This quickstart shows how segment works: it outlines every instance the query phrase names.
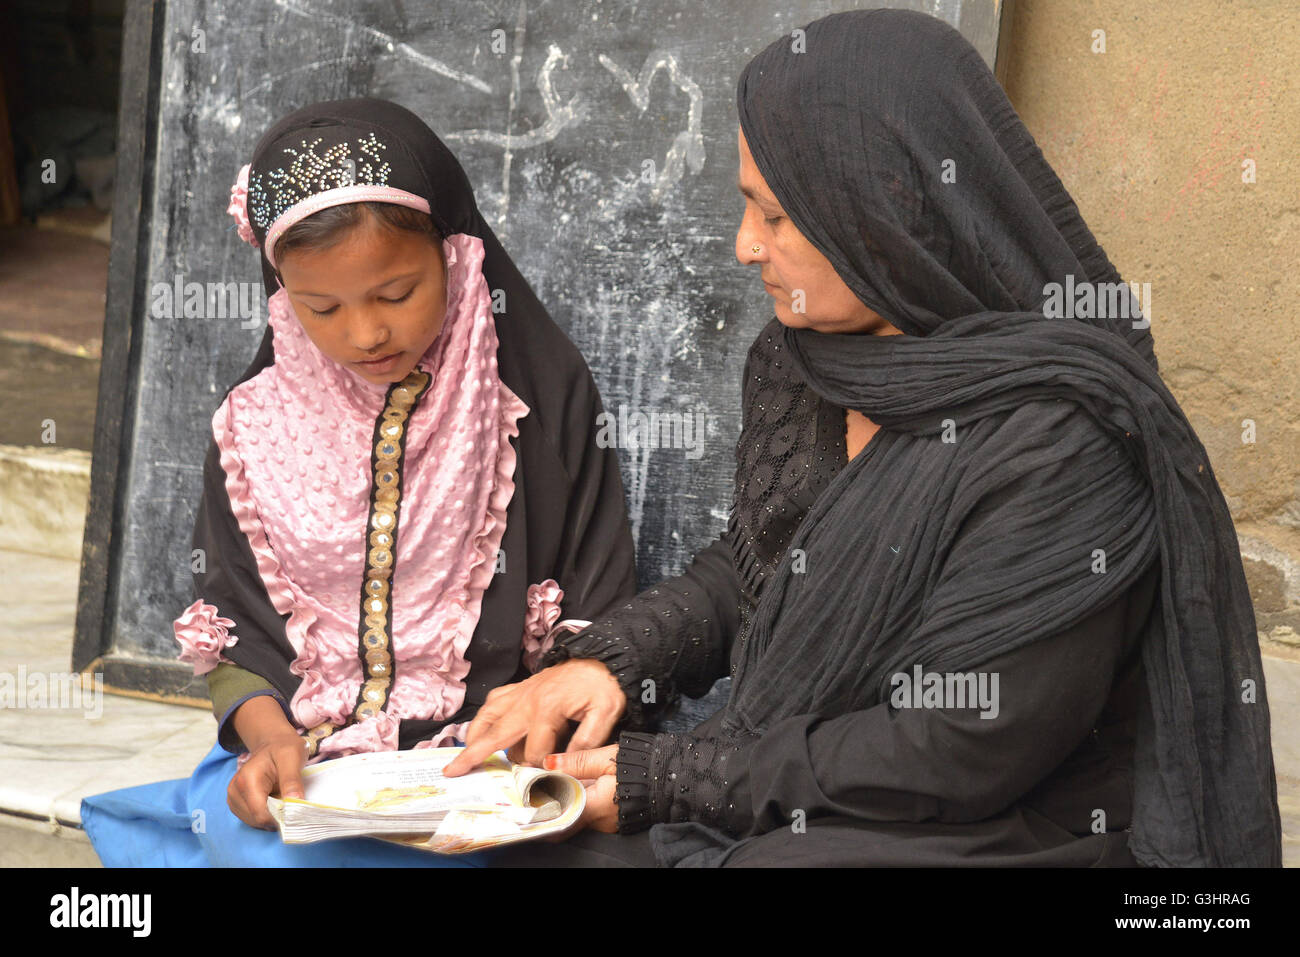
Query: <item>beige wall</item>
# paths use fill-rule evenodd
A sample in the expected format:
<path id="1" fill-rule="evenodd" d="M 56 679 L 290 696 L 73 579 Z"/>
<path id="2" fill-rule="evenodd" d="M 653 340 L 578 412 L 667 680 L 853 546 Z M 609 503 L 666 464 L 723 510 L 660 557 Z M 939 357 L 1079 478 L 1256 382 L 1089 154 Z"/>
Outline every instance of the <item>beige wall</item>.
<path id="1" fill-rule="evenodd" d="M 1291 0 L 1156 0 L 1015 0 L 1005 84 L 1011 100 L 1073 196 L 1097 238 L 1126 280 L 1151 283 L 1152 327 L 1161 373 L 1202 439 L 1236 522 L 1262 632 L 1285 642 L 1300 628 L 1300 421 L 1296 418 L 1300 357 L 1296 304 L 1300 294 L 1300 105 L 1295 74 L 1300 54 L 1300 4 Z M 1242 183 L 1242 161 L 1255 160 L 1257 182 Z M 1244 418 L 1256 422 L 1255 444 L 1242 442 Z M 1106 53 L 1093 53 L 1093 30 L 1105 30 Z"/>

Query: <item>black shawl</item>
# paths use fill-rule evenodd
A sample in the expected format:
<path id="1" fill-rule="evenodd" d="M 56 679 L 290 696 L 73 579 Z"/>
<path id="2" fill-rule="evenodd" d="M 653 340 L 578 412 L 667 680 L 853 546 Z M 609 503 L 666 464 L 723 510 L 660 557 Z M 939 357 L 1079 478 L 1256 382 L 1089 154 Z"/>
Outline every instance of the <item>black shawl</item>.
<path id="1" fill-rule="evenodd" d="M 1048 284 L 1122 282 L 979 54 L 951 26 L 919 13 L 873 9 L 830 16 L 807 26 L 805 52 L 783 37 L 750 61 L 737 84 L 740 122 L 758 168 L 793 222 L 864 303 L 904 332 L 902 336 L 836 335 L 786 327 L 785 341 L 797 370 L 819 395 L 873 419 L 882 429 L 821 496 L 790 543 L 806 560 L 782 562 L 765 591 L 738 666 L 724 725 L 731 733 L 758 731 L 791 714 L 841 714 L 888 701 L 891 676 L 919 664 L 931 672 L 960 672 L 1063 630 L 1120 596 L 1157 557 L 1162 564 L 1162 594 L 1142 644 L 1149 700 L 1136 741 L 1132 853 L 1146 865 L 1279 865 L 1280 830 L 1264 680 L 1255 623 L 1233 525 L 1204 448 L 1158 373 L 1149 324 L 1136 313 L 1109 312 L 1101 317 L 1045 318 Z"/>

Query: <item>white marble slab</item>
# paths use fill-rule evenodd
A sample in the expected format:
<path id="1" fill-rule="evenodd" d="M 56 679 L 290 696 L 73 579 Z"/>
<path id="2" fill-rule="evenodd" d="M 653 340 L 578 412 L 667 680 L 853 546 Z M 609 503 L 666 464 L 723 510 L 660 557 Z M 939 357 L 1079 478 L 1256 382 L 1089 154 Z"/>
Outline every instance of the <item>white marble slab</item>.
<path id="1" fill-rule="evenodd" d="M 44 827 L 50 834 L 80 822 L 80 801 L 84 796 L 188 775 L 214 742 L 216 723 L 207 710 L 108 694 L 96 698 L 88 694 L 80 700 L 81 707 L 35 707 L 31 701 L 19 702 L 26 706 L 0 708 L 0 823 L 19 828 Z M 79 563 L 0 549 L 0 581 L 19 586 L 0 589 L 0 672 L 17 678 L 66 674 L 70 667 Z M 70 703 L 46 700 L 47 705 Z"/>

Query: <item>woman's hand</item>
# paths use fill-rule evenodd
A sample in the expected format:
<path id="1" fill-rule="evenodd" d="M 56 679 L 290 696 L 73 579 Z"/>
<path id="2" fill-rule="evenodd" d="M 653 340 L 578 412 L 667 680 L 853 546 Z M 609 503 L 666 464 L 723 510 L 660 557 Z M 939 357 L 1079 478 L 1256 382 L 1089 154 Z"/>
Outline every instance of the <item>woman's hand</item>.
<path id="1" fill-rule="evenodd" d="M 602 748 L 549 755 L 544 762 L 545 768 L 562 772 L 576 778 L 586 785 L 586 802 L 584 811 L 571 834 L 587 826 L 604 833 L 615 833 L 618 828 L 618 807 L 616 799 L 616 781 L 618 744 Z"/>
<path id="2" fill-rule="evenodd" d="M 454 777 L 472 770 L 493 753 L 525 741 L 521 762 L 537 767 L 547 755 L 554 752 L 571 719 L 581 722 L 566 747 L 570 753 L 599 746 L 609 739 L 614 727 L 626 708 L 626 697 L 617 680 L 601 662 L 589 659 L 571 659 L 543 670 L 522 682 L 503 686 L 491 691 L 466 733 L 466 749 L 444 769 L 444 774 Z"/>
<path id="3" fill-rule="evenodd" d="M 279 704 L 270 696 L 259 696 L 250 699 L 240 706 L 233 717 L 236 732 L 250 752 L 250 756 L 233 778 L 228 788 L 228 804 L 232 812 L 244 823 L 263 829 L 274 829 L 276 825 L 266 806 L 267 797 L 274 793 L 283 798 L 303 798 L 301 774 L 306 761 L 306 750 L 303 740 L 285 718 Z"/>

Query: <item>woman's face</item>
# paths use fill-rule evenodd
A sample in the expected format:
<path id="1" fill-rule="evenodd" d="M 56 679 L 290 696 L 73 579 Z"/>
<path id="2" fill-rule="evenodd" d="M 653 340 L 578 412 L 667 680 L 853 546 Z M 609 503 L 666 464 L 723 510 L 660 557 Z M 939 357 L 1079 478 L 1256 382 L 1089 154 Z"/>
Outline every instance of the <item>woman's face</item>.
<path id="1" fill-rule="evenodd" d="M 899 330 L 861 302 L 839 276 L 830 263 L 791 222 L 765 182 L 754 161 L 744 134 L 741 130 L 738 137 L 740 161 L 738 186 L 745 198 L 744 214 L 736 239 L 736 256 L 742 264 L 758 264 L 767 291 L 774 301 L 776 318 L 785 325 L 830 333 L 902 334 Z"/>
<path id="2" fill-rule="evenodd" d="M 368 215 L 363 224 L 352 229 L 342 241 L 322 250 L 295 250 L 285 255 L 279 264 L 282 281 L 305 333 L 324 355 L 374 384 L 398 382 L 411 372 L 441 331 L 446 311 L 446 270 L 441 248 L 424 235 L 406 230 L 387 228 Z"/>

